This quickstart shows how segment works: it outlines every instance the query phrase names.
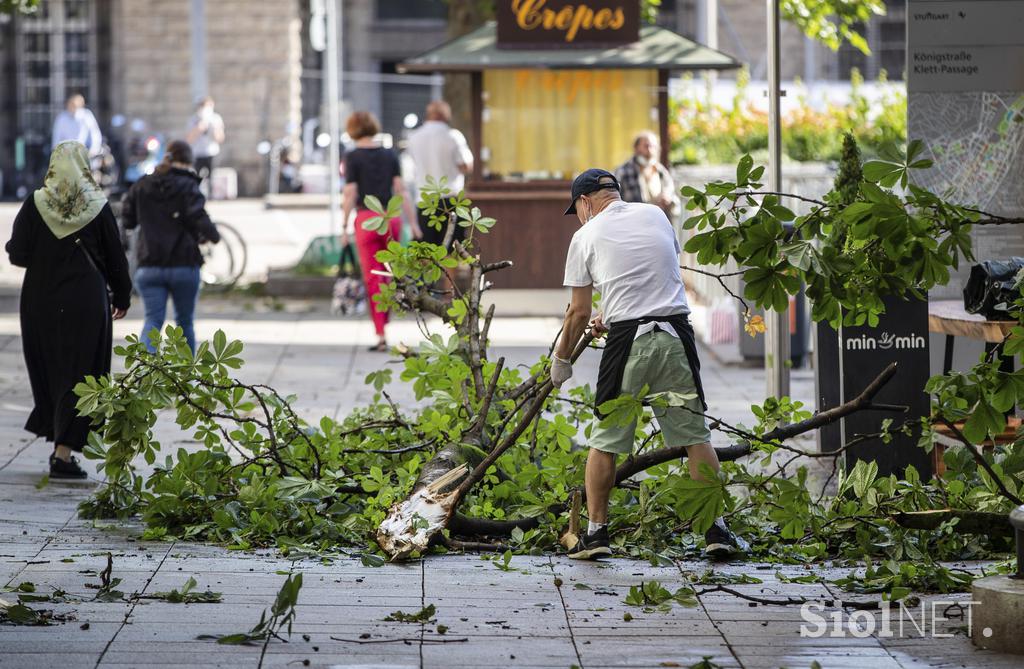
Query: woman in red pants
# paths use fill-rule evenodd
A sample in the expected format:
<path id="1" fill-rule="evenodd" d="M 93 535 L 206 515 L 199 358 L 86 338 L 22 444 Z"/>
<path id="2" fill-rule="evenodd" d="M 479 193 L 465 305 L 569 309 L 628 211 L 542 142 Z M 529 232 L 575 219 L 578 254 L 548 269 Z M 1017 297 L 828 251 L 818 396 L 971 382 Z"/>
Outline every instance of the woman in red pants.
<path id="1" fill-rule="evenodd" d="M 370 311 L 378 341 L 370 350 L 386 352 L 385 326 L 389 319 L 388 311 L 378 311 L 374 298 L 380 291 L 380 285 L 388 279 L 379 273 L 385 268 L 375 257 L 378 252 L 386 248 L 389 242 L 400 239 L 402 222 L 400 218 L 390 219 L 388 227 L 380 232 L 364 230 L 363 222 L 377 215 L 364 206 L 366 196 L 374 195 L 385 207 L 393 194 L 403 195 L 403 209 L 414 239 L 422 238 L 416 216 L 405 190 L 401 177 L 398 157 L 393 151 L 382 147 L 375 137 L 382 131 L 379 122 L 371 112 L 361 111 L 352 114 L 347 121 L 347 132 L 357 147 L 346 153 L 344 161 L 346 182 L 343 193 L 343 233 L 341 239 L 343 249 L 349 242 L 347 224 L 351 211 L 355 209 L 355 236 Z"/>

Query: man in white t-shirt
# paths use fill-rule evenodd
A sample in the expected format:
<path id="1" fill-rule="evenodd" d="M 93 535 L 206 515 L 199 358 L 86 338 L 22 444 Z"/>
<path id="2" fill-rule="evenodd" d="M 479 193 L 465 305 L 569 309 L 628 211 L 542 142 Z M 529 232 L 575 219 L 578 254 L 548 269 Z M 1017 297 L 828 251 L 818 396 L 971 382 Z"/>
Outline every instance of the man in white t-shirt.
<path id="1" fill-rule="evenodd" d="M 418 191 L 423 190 L 429 177 L 438 183 L 445 177 L 448 190 L 453 194 L 457 194 L 464 189 L 465 180 L 464 176 L 473 170 L 473 155 L 463 134 L 450 126 L 451 108 L 445 101 L 436 100 L 427 105 L 424 124 L 409 135 L 407 151 L 415 166 L 414 183 Z M 421 213 L 419 222 L 423 235 L 422 241 L 441 245 L 444 240 L 446 229 L 436 230 L 429 225 L 429 218 Z M 463 240 L 466 228 L 455 226 L 453 240 Z"/>
<path id="2" fill-rule="evenodd" d="M 701 479 L 700 465 L 705 464 L 717 473 L 719 466 L 703 413 L 706 409 L 693 330 L 686 319 L 689 311 L 678 260 L 679 248 L 672 226 L 661 208 L 652 204 L 623 202 L 617 179 L 607 171 L 591 168 L 577 177 L 572 186 L 572 202 L 565 214 L 575 214 L 583 226 L 574 233 L 567 256 L 564 285 L 572 287 L 572 297 L 551 367 L 551 380 L 558 388 L 572 376 L 571 354 L 590 322 L 593 290 L 600 292 L 604 310 L 592 321 L 596 332 L 609 334 L 600 365 L 596 396 L 597 407 L 624 394 L 636 395 L 646 386 L 649 394 L 672 392 L 692 397 L 682 406 L 659 408 L 654 411 L 667 446 L 685 446 L 691 478 Z M 593 427 L 585 474 L 589 522 L 587 531 L 569 551 L 570 558 L 588 559 L 611 554 L 607 525 L 609 495 L 615 483 L 616 456 L 632 452 L 636 424 Z M 750 548 L 718 518 L 705 535 L 707 556 L 720 559 Z"/>
<path id="3" fill-rule="evenodd" d="M 222 116 L 215 111 L 215 103 L 212 97 L 204 96 L 197 101 L 195 113 L 190 117 L 186 131 L 186 140 L 193 149 L 194 161 L 194 168 L 201 179 L 206 180 L 211 176 L 215 158 L 220 154 L 222 144 L 225 140 L 225 126 Z"/>
<path id="4" fill-rule="evenodd" d="M 65 111 L 61 112 L 55 120 L 52 132 L 52 147 L 65 140 L 75 140 L 85 145 L 91 158 L 98 155 L 102 152 L 103 137 L 95 117 L 91 111 L 86 107 L 83 95 L 75 93 L 67 98 Z"/>

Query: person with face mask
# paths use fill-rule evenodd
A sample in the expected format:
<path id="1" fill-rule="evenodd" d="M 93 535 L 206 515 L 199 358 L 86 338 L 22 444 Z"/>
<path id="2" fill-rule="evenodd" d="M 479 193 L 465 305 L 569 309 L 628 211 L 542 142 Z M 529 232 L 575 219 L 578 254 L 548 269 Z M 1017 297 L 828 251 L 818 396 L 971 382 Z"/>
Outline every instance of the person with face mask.
<path id="1" fill-rule="evenodd" d="M 189 120 L 186 136 L 186 140 L 191 147 L 195 162 L 194 167 L 201 180 L 209 178 L 212 173 L 214 158 L 218 156 L 225 138 L 224 122 L 221 116 L 215 112 L 215 103 L 211 97 L 205 96 L 197 102 L 196 111 Z"/>
<path id="2" fill-rule="evenodd" d="M 649 394 L 671 392 L 693 396 L 683 407 L 658 408 L 654 412 L 667 446 L 686 446 L 691 478 L 704 479 L 703 464 L 718 472 L 719 463 L 703 413 L 706 409 L 694 333 L 688 321 L 689 310 L 678 262 L 679 245 L 667 216 L 657 205 L 625 202 L 620 195 L 621 186 L 615 176 L 601 169 L 589 169 L 574 179 L 567 215 L 575 214 L 583 226 L 574 233 L 567 255 L 564 284 L 572 288 L 571 302 L 551 365 L 551 381 L 559 388 L 572 376 L 571 355 L 589 323 L 595 334 L 608 334 L 600 362 L 595 403 L 597 407 L 624 394 L 634 396 L 646 387 Z M 623 426 L 594 426 L 591 433 L 585 476 L 589 524 L 586 532 L 569 551 L 569 558 L 590 559 L 611 554 L 608 527 L 608 500 L 615 481 L 616 457 L 633 451 L 636 422 Z M 747 543 L 733 534 L 720 516 L 705 534 L 707 556 L 718 560 L 749 549 Z M 604 311 L 591 321 L 593 290 L 600 292 Z"/>
<path id="3" fill-rule="evenodd" d="M 657 136 L 653 132 L 645 131 L 637 135 L 634 141 L 634 154 L 630 159 L 615 170 L 615 175 L 621 185 L 622 191 L 622 199 L 627 202 L 642 202 L 657 205 L 672 220 L 679 214 L 680 206 L 671 173 L 659 160 L 660 146 Z"/>
<path id="4" fill-rule="evenodd" d="M 76 141 L 84 145 L 87 149 L 90 158 L 101 153 L 103 146 L 103 138 L 98 124 L 94 115 L 86 106 L 85 98 L 80 93 L 74 93 L 67 98 L 65 111 L 61 112 L 55 120 L 52 132 L 52 147 L 56 147 L 59 143 L 66 141 Z"/>

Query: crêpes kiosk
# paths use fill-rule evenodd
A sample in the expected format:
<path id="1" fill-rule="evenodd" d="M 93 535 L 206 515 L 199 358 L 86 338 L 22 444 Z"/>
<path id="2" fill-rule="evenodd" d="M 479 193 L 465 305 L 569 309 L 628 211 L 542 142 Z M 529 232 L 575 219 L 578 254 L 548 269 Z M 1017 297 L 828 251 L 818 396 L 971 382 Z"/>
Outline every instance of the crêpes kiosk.
<path id="1" fill-rule="evenodd" d="M 584 169 L 595 166 L 611 170 L 631 157 L 633 137 L 642 130 L 653 130 L 661 136 L 663 162 L 668 163 L 668 82 L 672 72 L 735 69 L 740 64 L 732 58 L 661 27 L 642 25 L 638 0 L 496 0 L 496 21 L 401 64 L 400 71 L 470 73 L 472 84 L 472 128 L 465 128 L 476 159 L 466 192 L 476 204 L 500 222 L 480 243 L 488 258 L 513 260 L 517 269 L 493 275 L 497 288 L 556 288 L 561 286 L 566 250 L 578 222 L 564 215 L 571 179 Z"/>

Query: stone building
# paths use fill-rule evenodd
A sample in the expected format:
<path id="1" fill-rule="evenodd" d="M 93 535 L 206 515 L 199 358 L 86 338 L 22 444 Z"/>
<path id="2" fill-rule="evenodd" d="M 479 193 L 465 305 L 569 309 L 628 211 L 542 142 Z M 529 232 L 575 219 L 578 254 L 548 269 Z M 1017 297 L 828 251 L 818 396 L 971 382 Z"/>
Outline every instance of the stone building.
<path id="1" fill-rule="evenodd" d="M 237 169 L 241 193 L 258 193 L 266 179 L 266 159 L 255 150 L 260 141 L 297 133 L 301 122 L 300 93 L 302 15 L 308 0 L 255 1 L 251 0 L 43 0 L 36 14 L 5 19 L 0 26 L 0 90 L 14 92 L 0 99 L 0 170 L 7 176 L 3 191 L 13 195 L 20 180 L 31 189 L 47 158 L 52 122 L 69 94 L 82 92 L 110 143 L 115 144 L 144 122 L 144 133 L 161 134 L 165 139 L 182 138 L 197 95 L 192 34 L 195 6 L 202 9 L 201 23 L 205 25 L 205 91 L 214 97 L 225 122 L 227 136 L 219 162 Z M 123 125 L 112 123 L 118 115 L 126 119 Z"/>

